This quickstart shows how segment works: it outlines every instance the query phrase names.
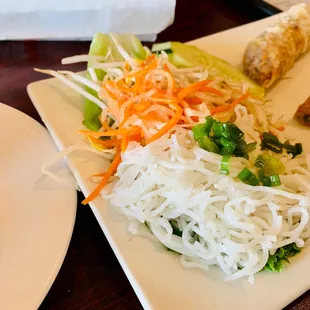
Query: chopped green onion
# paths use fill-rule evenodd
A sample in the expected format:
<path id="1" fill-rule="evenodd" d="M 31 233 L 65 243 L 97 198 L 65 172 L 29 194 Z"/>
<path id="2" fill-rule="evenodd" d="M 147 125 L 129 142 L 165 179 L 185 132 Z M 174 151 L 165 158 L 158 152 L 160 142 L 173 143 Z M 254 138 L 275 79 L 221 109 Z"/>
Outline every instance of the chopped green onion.
<path id="1" fill-rule="evenodd" d="M 235 156 L 239 157 L 243 157 L 248 159 L 247 150 L 247 143 L 242 139 L 238 139 L 236 142 L 236 148 L 234 154 Z"/>
<path id="2" fill-rule="evenodd" d="M 219 149 L 217 145 L 207 136 L 203 136 L 202 138 L 197 139 L 199 146 L 205 150 L 209 152 L 218 153 L 219 153 Z"/>
<path id="3" fill-rule="evenodd" d="M 262 132 L 262 137 L 264 141 L 272 144 L 278 146 L 282 146 L 282 144 L 277 137 L 272 134 L 265 132 L 263 134 Z"/>
<path id="4" fill-rule="evenodd" d="M 235 141 L 240 138 L 244 136 L 244 134 L 235 124 L 231 123 L 223 123 L 222 126 L 222 135 L 227 139 L 231 141 Z"/>
<path id="5" fill-rule="evenodd" d="M 263 169 L 264 175 L 267 176 L 277 174 L 283 174 L 285 171 L 285 167 L 283 163 L 279 160 L 272 156 L 268 154 L 262 154 L 258 156 L 255 162 L 255 166 Z"/>
<path id="6" fill-rule="evenodd" d="M 260 181 L 259 180 L 256 175 L 247 168 L 245 167 L 238 175 L 239 180 L 240 180 L 244 183 L 249 185 L 254 186 L 258 185 Z"/>
<path id="7" fill-rule="evenodd" d="M 298 155 L 302 153 L 303 152 L 303 148 L 301 143 L 296 143 L 295 146 L 296 150 L 296 154 Z"/>
<path id="8" fill-rule="evenodd" d="M 227 139 L 223 137 L 221 137 L 220 140 L 220 142 L 223 147 L 224 148 L 220 151 L 224 154 L 231 155 L 234 153 L 236 147 L 236 143 L 232 141 L 230 141 Z"/>
<path id="9" fill-rule="evenodd" d="M 264 167 L 265 163 L 265 160 L 263 156 L 261 155 L 259 155 L 256 159 L 254 166 L 258 168 L 260 168 Z"/>
<path id="10" fill-rule="evenodd" d="M 212 117 L 211 116 L 207 116 L 209 117 L 206 117 L 205 126 L 205 130 L 208 134 L 209 135 L 214 121 Z"/>
<path id="11" fill-rule="evenodd" d="M 258 170 L 258 176 L 260 180 L 261 181 L 266 177 L 264 171 L 264 170 L 265 169 L 261 168 L 259 169 Z"/>
<path id="12" fill-rule="evenodd" d="M 222 123 L 215 121 L 214 121 L 212 126 L 213 132 L 213 136 L 216 138 L 220 138 L 222 137 L 223 129 Z"/>
<path id="13" fill-rule="evenodd" d="M 258 143 L 255 142 L 247 144 L 247 153 L 254 151 L 257 145 L 257 144 Z"/>
<path id="14" fill-rule="evenodd" d="M 302 153 L 303 150 L 302 145 L 301 143 L 296 143 L 294 146 L 292 145 L 287 141 L 283 144 L 283 147 L 288 151 L 286 152 L 293 155 L 293 157 L 294 157 Z"/>
<path id="15" fill-rule="evenodd" d="M 229 159 L 232 157 L 229 155 L 225 155 L 222 157 L 221 164 L 221 173 L 227 175 L 229 174 L 229 164 L 228 166 Z"/>
<path id="16" fill-rule="evenodd" d="M 268 149 L 276 153 L 282 153 L 283 149 L 283 145 L 278 139 L 278 138 L 273 135 L 269 133 L 264 132 L 262 135 L 262 141 L 261 148 L 264 149 Z"/>
<path id="17" fill-rule="evenodd" d="M 265 186 L 271 187 L 275 186 L 279 186 L 281 185 L 281 181 L 279 175 L 269 175 L 271 176 L 267 176 L 262 179 L 262 184 Z"/>
<path id="18" fill-rule="evenodd" d="M 205 124 L 199 124 L 195 126 L 192 129 L 192 130 L 194 134 L 194 139 L 197 140 L 198 140 L 204 137 L 207 133 L 205 130 Z"/>

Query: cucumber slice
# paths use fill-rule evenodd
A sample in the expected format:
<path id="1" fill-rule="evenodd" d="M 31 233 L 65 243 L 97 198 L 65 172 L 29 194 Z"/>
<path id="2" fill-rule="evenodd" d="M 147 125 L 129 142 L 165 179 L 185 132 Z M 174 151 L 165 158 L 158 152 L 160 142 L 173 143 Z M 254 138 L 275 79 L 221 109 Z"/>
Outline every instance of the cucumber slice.
<path id="1" fill-rule="evenodd" d="M 253 95 L 260 97 L 263 97 L 265 93 L 265 89 L 257 84 L 244 74 L 240 71 L 229 64 L 229 63 L 194 46 L 177 42 L 168 42 L 166 43 L 154 44 L 152 51 L 159 52 L 161 47 L 164 51 L 168 46 L 172 52 L 168 54 L 169 59 L 171 63 L 178 67 L 194 67 L 199 66 L 210 70 L 210 74 L 212 77 L 212 74 L 230 79 L 237 82 L 246 82 L 249 86 L 249 92 Z M 216 69 L 216 73 L 213 73 L 214 69 Z"/>
<path id="2" fill-rule="evenodd" d="M 165 51 L 166 53 L 170 53 L 172 52 L 171 43 L 172 42 L 166 42 L 164 43 L 159 43 L 153 44 L 152 48 L 152 52 L 157 53 L 155 52 Z"/>

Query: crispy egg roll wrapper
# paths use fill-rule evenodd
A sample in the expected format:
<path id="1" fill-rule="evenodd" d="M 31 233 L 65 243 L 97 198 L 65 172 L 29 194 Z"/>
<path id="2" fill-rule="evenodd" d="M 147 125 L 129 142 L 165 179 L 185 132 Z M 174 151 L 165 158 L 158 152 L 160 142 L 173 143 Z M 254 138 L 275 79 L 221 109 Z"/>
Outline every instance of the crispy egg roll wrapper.
<path id="1" fill-rule="evenodd" d="M 310 127 L 310 97 L 308 97 L 306 101 L 298 107 L 298 108 L 295 114 L 295 118 L 301 123 L 306 126 Z"/>
<path id="2" fill-rule="evenodd" d="M 243 69 L 245 74 L 262 86 L 266 88 L 270 87 L 276 80 L 284 76 L 287 71 L 293 66 L 296 59 L 308 50 L 310 46 L 310 11 L 309 6 L 303 3 L 294 6 L 281 16 L 277 23 L 269 27 L 259 36 L 250 42 L 245 50 L 243 60 Z"/>

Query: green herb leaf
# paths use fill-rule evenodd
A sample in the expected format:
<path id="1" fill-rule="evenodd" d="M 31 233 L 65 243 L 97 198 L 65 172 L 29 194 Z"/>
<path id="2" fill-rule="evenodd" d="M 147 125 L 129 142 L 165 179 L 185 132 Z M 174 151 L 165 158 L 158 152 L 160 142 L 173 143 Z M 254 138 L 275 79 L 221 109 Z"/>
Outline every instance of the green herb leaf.
<path id="1" fill-rule="evenodd" d="M 274 255 L 270 255 L 266 264 L 264 268 L 263 269 L 272 271 L 277 272 L 283 271 L 282 270 L 285 265 L 285 263 L 290 263 L 289 258 L 294 256 L 301 252 L 301 248 L 297 247 L 296 243 L 292 243 L 278 249 L 277 250 Z"/>

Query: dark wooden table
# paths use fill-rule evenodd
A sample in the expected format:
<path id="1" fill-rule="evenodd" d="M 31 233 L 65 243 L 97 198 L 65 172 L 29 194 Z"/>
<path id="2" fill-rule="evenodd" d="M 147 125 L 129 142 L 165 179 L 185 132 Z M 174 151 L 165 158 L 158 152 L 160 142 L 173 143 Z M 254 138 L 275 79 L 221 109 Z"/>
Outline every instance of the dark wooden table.
<path id="1" fill-rule="evenodd" d="M 79 204 L 78 206 L 76 222 L 70 246 L 62 267 L 50 291 L 40 307 L 41 310 L 107 309 L 116 310 L 127 310 L 142 309 L 138 300 L 90 209 Z M 35 119 L 41 121 L 26 92 L 26 85 L 43 77 L 33 71 L 33 67 L 60 68 L 60 59 L 66 56 L 87 53 L 89 46 L 89 42 L 41 42 L 28 41 L 24 42 L 0 42 L 0 102 L 8 104 L 26 113 Z M 178 40 L 183 42 L 237 26 L 266 17 L 266 14 L 244 1 L 212 0 L 177 0 L 175 23 L 158 36 L 158 41 Z M 297 309 L 302 310 L 310 309 L 310 293 L 307 293 L 285 309 Z M 76 70 L 82 70 L 84 65 L 74 65 L 69 69 Z M 79 194 L 79 202 L 84 198 Z M 238 9 L 236 3 L 240 5 Z"/>

